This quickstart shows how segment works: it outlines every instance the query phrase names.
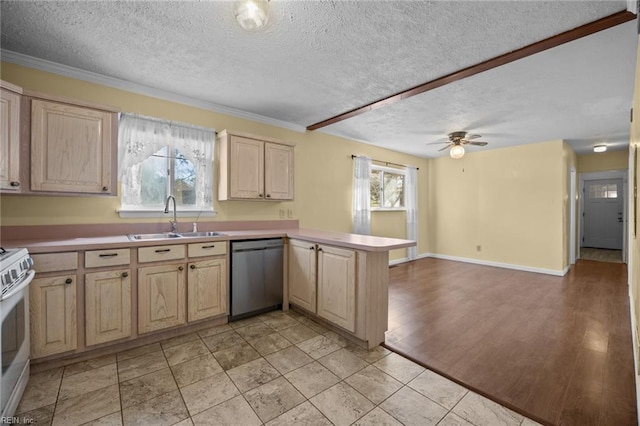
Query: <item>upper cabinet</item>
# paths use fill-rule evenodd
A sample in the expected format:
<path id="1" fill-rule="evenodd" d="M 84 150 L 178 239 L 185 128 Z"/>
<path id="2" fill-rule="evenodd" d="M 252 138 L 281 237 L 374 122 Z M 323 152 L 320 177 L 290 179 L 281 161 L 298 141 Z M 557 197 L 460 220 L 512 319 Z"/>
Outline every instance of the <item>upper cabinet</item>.
<path id="1" fill-rule="evenodd" d="M 293 144 L 275 139 L 245 134 L 223 130 L 217 137 L 219 172 L 218 199 L 222 201 L 227 200 L 272 200 L 279 201 L 294 199 L 294 148 Z"/>
<path id="2" fill-rule="evenodd" d="M 117 133 L 115 129 L 116 113 L 93 108 L 48 100 L 33 98 L 31 105 L 31 176 L 30 189 L 34 191 L 116 195 L 116 155 Z"/>
<path id="3" fill-rule="evenodd" d="M 21 183 L 20 178 L 20 106 L 22 95 L 22 89 L 9 83 L 0 81 L 0 92 L 1 96 L 0 115 L 0 190 L 10 192 L 19 192 Z"/>
<path id="4" fill-rule="evenodd" d="M 117 195 L 117 108 L 39 93 L 30 92 L 0 80 L 0 87 L 2 95 L 0 133 L 0 192 L 6 193 L 61 195 Z"/>

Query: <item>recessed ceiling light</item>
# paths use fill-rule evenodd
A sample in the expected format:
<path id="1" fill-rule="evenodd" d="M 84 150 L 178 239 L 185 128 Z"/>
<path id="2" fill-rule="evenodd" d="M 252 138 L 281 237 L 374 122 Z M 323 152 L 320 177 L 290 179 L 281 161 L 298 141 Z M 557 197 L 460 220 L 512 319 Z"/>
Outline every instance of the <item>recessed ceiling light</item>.
<path id="1" fill-rule="evenodd" d="M 595 153 L 605 152 L 607 150 L 607 146 L 605 145 L 595 145 L 593 149 Z"/>

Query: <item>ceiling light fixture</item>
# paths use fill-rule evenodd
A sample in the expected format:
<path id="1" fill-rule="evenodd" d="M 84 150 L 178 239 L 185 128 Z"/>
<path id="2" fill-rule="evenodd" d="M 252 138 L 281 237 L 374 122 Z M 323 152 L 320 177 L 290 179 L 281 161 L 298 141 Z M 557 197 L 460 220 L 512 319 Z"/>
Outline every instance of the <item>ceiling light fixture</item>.
<path id="1" fill-rule="evenodd" d="M 595 145 L 593 149 L 595 151 L 593 152 L 599 153 L 604 152 L 607 150 L 607 146 L 605 145 Z"/>
<path id="2" fill-rule="evenodd" d="M 268 0 L 242 0 L 237 2 L 234 8 L 234 14 L 237 21 L 244 30 L 251 31 L 257 31 L 264 27 L 268 22 L 269 17 L 268 4 L 267 6 Z"/>
<path id="3" fill-rule="evenodd" d="M 459 145 L 455 145 L 451 148 L 450 152 L 450 156 L 454 159 L 459 159 L 463 157 L 465 153 L 465 150 L 463 146 Z"/>

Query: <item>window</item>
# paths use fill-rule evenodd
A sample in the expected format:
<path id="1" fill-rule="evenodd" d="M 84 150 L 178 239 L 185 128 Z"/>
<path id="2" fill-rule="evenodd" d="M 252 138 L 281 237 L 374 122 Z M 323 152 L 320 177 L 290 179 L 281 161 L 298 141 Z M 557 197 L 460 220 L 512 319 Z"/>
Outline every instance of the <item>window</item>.
<path id="1" fill-rule="evenodd" d="M 119 142 L 119 171 L 122 182 L 122 206 L 119 212 L 122 217 L 159 216 L 164 215 L 163 211 L 167 197 L 171 195 L 175 196 L 177 211 L 182 216 L 214 215 L 212 200 L 213 196 L 213 145 L 215 137 L 214 130 L 129 114 L 123 114 L 120 119 Z"/>
<path id="2" fill-rule="evenodd" d="M 372 165 L 371 170 L 370 188 L 371 206 L 371 210 L 398 209 L 405 210 L 405 205 L 404 195 L 405 191 L 405 171 L 386 167 Z"/>
<path id="3" fill-rule="evenodd" d="M 589 184 L 589 192 L 588 196 L 592 199 L 602 199 L 607 198 L 614 199 L 618 197 L 617 188 L 617 184 Z"/>

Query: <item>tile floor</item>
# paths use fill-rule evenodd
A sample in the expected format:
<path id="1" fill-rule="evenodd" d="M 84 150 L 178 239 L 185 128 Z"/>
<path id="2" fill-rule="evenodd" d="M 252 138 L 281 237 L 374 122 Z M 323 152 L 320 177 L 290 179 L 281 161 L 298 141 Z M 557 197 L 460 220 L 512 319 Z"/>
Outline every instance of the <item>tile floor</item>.
<path id="1" fill-rule="evenodd" d="M 536 423 L 462 387 L 382 347 L 367 351 L 354 345 L 315 322 L 294 312 L 278 311 L 137 348 L 32 375 L 16 414 L 21 420 L 30 419 L 37 425 L 190 425 L 366 425 L 470 425 L 481 426 L 515 425 L 530 426 Z"/>

